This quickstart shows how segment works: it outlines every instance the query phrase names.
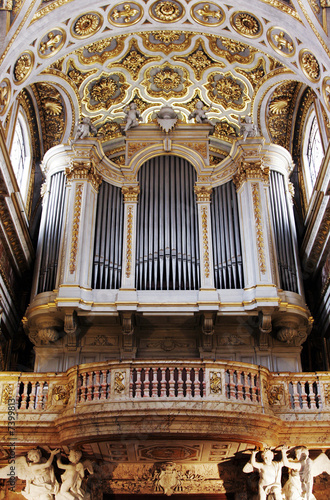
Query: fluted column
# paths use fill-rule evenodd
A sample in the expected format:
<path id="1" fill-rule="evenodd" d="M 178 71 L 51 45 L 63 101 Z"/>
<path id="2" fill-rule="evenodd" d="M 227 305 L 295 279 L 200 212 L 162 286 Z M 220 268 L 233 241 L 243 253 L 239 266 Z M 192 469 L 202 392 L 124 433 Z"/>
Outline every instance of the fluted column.
<path id="1" fill-rule="evenodd" d="M 124 212 L 123 253 L 122 272 L 121 289 L 135 289 L 135 274 L 136 240 L 136 220 L 138 196 L 140 189 L 138 185 L 133 186 L 123 186 L 122 191 L 124 198 Z"/>
<path id="2" fill-rule="evenodd" d="M 73 159 L 69 167 L 67 167 L 65 172 L 67 179 L 67 188 L 68 192 L 66 218 L 66 233 L 63 244 L 63 261 L 60 279 L 60 285 L 76 285 L 87 288 L 91 287 L 91 279 L 94 241 L 96 205 L 98 189 L 102 181 L 102 177 L 98 174 L 92 160 L 85 159 Z"/>
<path id="3" fill-rule="evenodd" d="M 214 276 L 213 261 L 212 240 L 210 218 L 210 208 L 212 188 L 211 186 L 200 185 L 196 184 L 195 189 L 196 198 L 198 209 L 199 237 L 200 251 L 201 286 L 201 290 L 206 289 L 214 289 Z"/>

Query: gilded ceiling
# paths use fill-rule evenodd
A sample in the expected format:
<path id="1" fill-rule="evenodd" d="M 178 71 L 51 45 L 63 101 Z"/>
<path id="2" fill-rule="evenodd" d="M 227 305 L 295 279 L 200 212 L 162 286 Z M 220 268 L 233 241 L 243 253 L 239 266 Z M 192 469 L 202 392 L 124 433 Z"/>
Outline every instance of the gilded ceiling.
<path id="1" fill-rule="evenodd" d="M 292 123 L 298 101 L 305 88 L 310 87 L 323 103 L 324 112 L 330 114 L 330 53 L 327 29 L 329 11 L 324 0 L 257 0 L 252 3 L 242 0 L 226 3 L 221 1 L 201 2 L 178 0 L 140 0 L 121 2 L 93 2 L 92 8 L 87 0 L 14 0 L 7 8 L 11 25 L 1 58 L 0 103 L 0 117 L 5 127 L 9 123 L 12 104 L 23 89 L 30 95 L 38 111 L 44 151 L 72 136 L 75 124 L 81 116 L 90 116 L 103 142 L 122 135 L 121 124 L 125 118 L 124 107 L 133 101 L 137 104 L 145 122 L 153 121 L 157 110 L 165 103 L 173 105 L 184 123 L 199 99 L 210 108 L 208 116 L 216 124 L 214 135 L 230 144 L 238 134 L 239 116 L 251 115 L 267 139 L 290 149 L 292 138 Z"/>

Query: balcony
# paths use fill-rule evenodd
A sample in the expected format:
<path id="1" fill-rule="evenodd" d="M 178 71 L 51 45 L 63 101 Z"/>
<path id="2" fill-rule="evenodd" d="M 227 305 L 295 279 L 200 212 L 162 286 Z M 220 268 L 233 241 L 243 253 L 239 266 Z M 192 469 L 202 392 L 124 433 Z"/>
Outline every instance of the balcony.
<path id="1" fill-rule="evenodd" d="M 1 402 L 0 409 L 2 427 L 6 434 L 8 422 L 8 408 L 15 402 L 16 411 L 15 434 L 24 445 L 45 444 L 51 446 L 114 439 L 119 435 L 126 439 L 133 439 L 137 436 L 163 438 L 174 437 L 182 439 L 190 438 L 239 439 L 246 443 L 256 443 L 276 446 L 284 442 L 292 446 L 302 443 L 311 448 L 330 447 L 328 432 L 330 417 L 330 373 L 271 373 L 265 368 L 245 363 L 195 360 L 187 361 L 165 361 L 135 360 L 120 362 L 116 361 L 88 364 L 73 367 L 64 373 L 0 373 Z"/>

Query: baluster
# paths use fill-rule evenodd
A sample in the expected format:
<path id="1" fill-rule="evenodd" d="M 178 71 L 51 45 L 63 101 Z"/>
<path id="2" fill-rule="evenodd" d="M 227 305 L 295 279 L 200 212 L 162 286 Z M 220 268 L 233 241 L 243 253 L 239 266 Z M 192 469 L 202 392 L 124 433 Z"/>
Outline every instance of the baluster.
<path id="1" fill-rule="evenodd" d="M 179 399 L 182 398 L 183 398 L 183 368 L 179 367 L 181 368 L 178 368 L 178 379 L 177 386 L 178 388 L 177 395 Z"/>
<path id="2" fill-rule="evenodd" d="M 204 370 L 202 367 L 200 371 L 201 383 L 201 397 L 205 397 L 206 393 L 206 383 Z"/>
<path id="3" fill-rule="evenodd" d="M 18 382 L 17 386 L 16 403 L 16 408 L 19 409 L 21 407 L 22 399 L 21 389 L 25 386 L 24 385 L 22 382 Z"/>
<path id="4" fill-rule="evenodd" d="M 229 390 L 229 399 L 236 399 L 236 387 L 234 382 L 234 378 L 235 370 L 231 369 L 228 370 L 229 376 L 229 384 L 228 382 Z"/>
<path id="5" fill-rule="evenodd" d="M 93 397 L 93 388 L 94 390 L 93 377 L 94 373 L 92 370 L 91 372 L 87 372 L 88 376 L 87 394 L 87 401 L 92 401 Z"/>
<path id="6" fill-rule="evenodd" d="M 153 368 L 152 370 L 151 387 L 151 397 L 154 398 L 158 397 L 158 387 L 157 372 L 157 368 Z"/>
<path id="7" fill-rule="evenodd" d="M 131 367 L 130 369 L 130 374 L 129 391 L 129 397 L 132 398 L 133 398 L 134 385 L 134 381 L 133 379 L 134 375 L 134 371 Z"/>
<path id="8" fill-rule="evenodd" d="M 22 394 L 21 403 L 21 409 L 27 409 L 28 395 L 29 382 L 22 382 L 24 386 L 24 389 Z"/>
<path id="9" fill-rule="evenodd" d="M 166 368 L 162 367 L 164 368 L 161 368 L 161 378 L 160 389 L 161 387 L 160 393 L 160 397 L 166 397 L 167 394 L 166 393 L 167 384 L 166 381 Z"/>
<path id="10" fill-rule="evenodd" d="M 309 383 L 310 393 L 310 407 L 311 409 L 315 409 L 320 408 L 320 403 L 321 405 L 319 390 L 318 385 L 315 381 L 313 384 Z M 315 391 L 314 393 L 314 389 L 315 387 Z"/>
<path id="11" fill-rule="evenodd" d="M 297 383 L 292 382 L 293 392 L 293 396 L 294 408 L 297 409 L 295 410 L 300 409 L 300 397 L 299 388 L 300 382 L 295 382 Z"/>
<path id="12" fill-rule="evenodd" d="M 42 408 L 45 409 L 47 409 L 48 401 L 48 391 L 49 387 L 47 382 L 44 382 L 43 387 L 43 398 L 42 402 L 43 404 Z"/>
<path id="13" fill-rule="evenodd" d="M 302 409 L 309 409 L 309 405 L 308 396 L 306 389 L 306 383 L 302 383 L 301 386 L 301 395 Z M 312 387 L 310 383 L 308 381 L 307 383 L 309 390 L 309 397 L 311 402 L 312 396 L 312 395 L 311 391 Z"/>
<path id="14" fill-rule="evenodd" d="M 244 372 L 237 372 L 237 398 L 239 401 L 243 401 L 244 399 L 243 389 L 242 378 L 244 381 Z"/>
<path id="15" fill-rule="evenodd" d="M 29 402 L 28 409 L 35 409 L 36 396 L 37 384 L 36 382 L 32 382 L 31 385 L 31 389 Z"/>
<path id="16" fill-rule="evenodd" d="M 174 373 L 174 369 L 175 368 L 171 367 L 169 369 L 169 397 L 174 397 L 175 395 L 175 386 Z"/>
<path id="17" fill-rule="evenodd" d="M 87 372 L 86 372 L 82 374 L 82 378 L 81 395 L 81 401 L 84 402 L 86 401 L 87 387 Z"/>
<path id="18" fill-rule="evenodd" d="M 145 375 L 144 380 L 144 392 L 143 397 L 146 398 L 150 397 L 150 369 L 145 369 L 144 374 Z"/>
<path id="19" fill-rule="evenodd" d="M 252 401 L 255 402 L 259 402 L 259 396 L 260 388 L 259 379 L 258 375 L 254 375 L 252 379 L 254 383 L 253 386 L 252 397 Z"/>
<path id="20" fill-rule="evenodd" d="M 100 381 L 101 371 L 99 370 L 98 369 L 95 373 L 95 379 L 94 396 L 94 400 L 99 400 L 100 398 L 100 390 L 101 392 Z"/>
<path id="21" fill-rule="evenodd" d="M 43 397 L 44 399 L 43 388 L 44 384 L 42 383 L 37 383 L 36 403 L 36 409 L 38 410 L 42 410 L 43 406 Z"/>
<path id="22" fill-rule="evenodd" d="M 141 391 L 142 391 L 141 373 L 142 369 L 141 368 L 137 368 L 136 371 L 137 378 L 136 383 L 136 390 L 135 397 L 140 398 L 142 395 Z"/>
<path id="23" fill-rule="evenodd" d="M 188 368 L 187 371 L 186 389 L 187 393 L 187 397 L 192 398 L 194 395 L 194 383 L 195 373 L 193 368 Z"/>
<path id="24" fill-rule="evenodd" d="M 243 400 L 247 400 L 251 399 L 250 394 L 249 388 L 248 377 L 247 373 L 245 372 L 246 371 L 242 372 L 243 379 L 242 392 L 242 396 Z"/>

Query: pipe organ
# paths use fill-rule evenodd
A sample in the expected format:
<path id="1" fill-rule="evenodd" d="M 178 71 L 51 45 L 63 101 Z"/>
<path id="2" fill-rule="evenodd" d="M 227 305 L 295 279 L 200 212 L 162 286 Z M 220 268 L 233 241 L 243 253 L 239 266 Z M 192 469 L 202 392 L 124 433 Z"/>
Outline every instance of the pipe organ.
<path id="1" fill-rule="evenodd" d="M 36 351 L 36 371 L 47 369 L 62 370 L 79 363 L 139 357 L 174 356 L 178 345 L 181 357 L 227 359 L 264 365 L 273 370 L 300 371 L 300 347 L 310 328 L 310 316 L 301 292 L 295 233 L 293 227 L 288 175 L 292 161 L 288 152 L 279 146 L 267 145 L 262 137 L 236 141 L 225 159 L 215 166 L 208 165 L 209 124 L 180 124 L 168 133 L 159 130 L 155 124 L 144 124 L 126 132 L 126 165 L 119 166 L 106 158 L 99 140 L 91 138 L 79 139 L 67 145 L 56 146 L 47 152 L 44 160 L 48 190 L 45 194 L 35 273 L 35 284 L 25 324 Z"/>

